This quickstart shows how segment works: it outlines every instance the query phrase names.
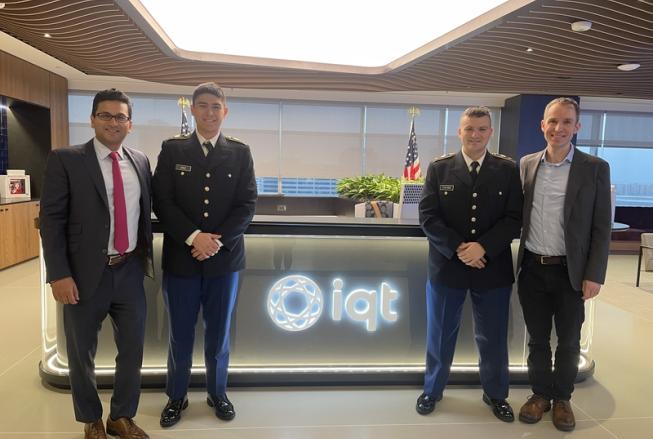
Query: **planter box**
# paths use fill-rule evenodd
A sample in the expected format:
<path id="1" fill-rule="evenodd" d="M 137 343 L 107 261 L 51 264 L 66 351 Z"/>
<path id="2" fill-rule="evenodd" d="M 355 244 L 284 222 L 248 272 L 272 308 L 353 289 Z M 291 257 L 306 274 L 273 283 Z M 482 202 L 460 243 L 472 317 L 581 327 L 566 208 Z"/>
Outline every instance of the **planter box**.
<path id="1" fill-rule="evenodd" d="M 390 201 L 371 201 L 369 202 L 359 203 L 355 205 L 355 217 L 364 218 L 392 218 L 394 209 L 394 203 Z"/>

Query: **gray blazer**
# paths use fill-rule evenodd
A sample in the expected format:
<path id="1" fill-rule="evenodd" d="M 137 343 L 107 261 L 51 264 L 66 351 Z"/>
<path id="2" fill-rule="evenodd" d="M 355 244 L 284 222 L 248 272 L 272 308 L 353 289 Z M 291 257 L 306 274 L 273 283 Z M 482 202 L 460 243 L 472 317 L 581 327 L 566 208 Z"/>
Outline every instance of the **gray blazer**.
<path id="1" fill-rule="evenodd" d="M 75 280 L 82 301 L 92 297 L 98 285 L 107 262 L 107 245 L 109 238 L 109 203 L 103 178 L 92 140 L 85 144 L 51 151 L 47 162 L 41 200 L 40 221 L 40 232 L 48 282 L 70 276 Z M 141 187 L 140 212 L 136 254 L 141 260 L 145 274 L 153 277 L 151 215 L 151 176 L 149 162 L 144 153 L 124 146 L 125 154 L 135 167 Z"/>
<path id="2" fill-rule="evenodd" d="M 611 235 L 611 215 L 610 172 L 608 163 L 600 158 L 586 154 L 576 149 L 573 156 L 565 197 L 564 212 L 564 233 L 568 272 L 571 285 L 575 290 L 582 291 L 582 280 L 589 280 L 602 284 L 604 283 Z M 517 267 L 521 267 L 524 250 L 524 245 L 530 229 L 530 221 L 536 177 L 544 150 L 523 157 L 520 162 L 520 170 L 524 199 L 523 222 Z"/>

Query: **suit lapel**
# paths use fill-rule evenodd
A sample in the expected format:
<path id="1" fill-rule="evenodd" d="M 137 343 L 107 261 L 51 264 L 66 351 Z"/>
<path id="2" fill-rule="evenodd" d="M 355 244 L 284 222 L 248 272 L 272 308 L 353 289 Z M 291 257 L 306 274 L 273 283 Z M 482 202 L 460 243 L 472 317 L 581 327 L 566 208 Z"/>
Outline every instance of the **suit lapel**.
<path id="1" fill-rule="evenodd" d="M 570 168 L 567 185 L 565 196 L 564 213 L 564 225 L 566 227 L 575 201 L 581 186 L 580 182 L 581 178 L 580 174 L 578 170 L 585 158 L 583 153 L 575 149 L 574 152 Z"/>
<path id="2" fill-rule="evenodd" d="M 472 186 L 472 179 L 468 168 L 461 151 L 459 151 L 454 158 L 454 167 L 452 171 L 455 176 L 459 179 L 465 184 L 470 187 Z"/>
<path id="3" fill-rule="evenodd" d="M 89 174 L 95 186 L 107 209 L 109 209 L 108 198 L 105 184 L 94 147 L 93 139 L 84 146 L 84 162 L 85 168 Z"/>
<path id="4" fill-rule="evenodd" d="M 205 155 L 196 133 L 194 133 L 189 137 L 183 152 L 194 165 L 199 167 L 206 171 L 207 167 L 207 158 Z"/>
<path id="5" fill-rule="evenodd" d="M 493 172 L 497 165 L 496 158 L 488 151 L 485 156 L 482 166 L 479 168 L 479 172 L 476 181 L 476 188 L 482 188 L 486 187 L 486 183 L 491 180 L 491 176 L 495 174 Z M 470 176 L 470 182 L 471 180 L 471 174 Z"/>
<path id="6" fill-rule="evenodd" d="M 526 202 L 532 203 L 534 192 L 534 187 L 536 180 L 537 173 L 539 169 L 539 165 L 541 164 L 542 153 L 535 155 L 528 161 L 524 163 L 525 168 L 524 172 L 524 176 L 523 189 L 524 193 L 527 198 Z"/>
<path id="7" fill-rule="evenodd" d="M 220 133 L 215 146 L 214 150 L 209 154 L 208 159 L 208 168 L 213 169 L 225 162 L 228 161 L 231 156 L 231 151 L 229 147 L 226 139 L 222 133 Z"/>
<path id="8" fill-rule="evenodd" d="M 123 150 L 125 154 L 128 159 L 132 164 L 136 172 L 140 186 L 141 190 L 141 201 L 144 202 L 147 196 L 149 200 L 149 194 L 147 193 L 147 189 L 145 177 L 144 172 L 147 172 L 143 168 L 143 166 L 139 165 L 132 154 L 127 148 L 123 146 Z"/>

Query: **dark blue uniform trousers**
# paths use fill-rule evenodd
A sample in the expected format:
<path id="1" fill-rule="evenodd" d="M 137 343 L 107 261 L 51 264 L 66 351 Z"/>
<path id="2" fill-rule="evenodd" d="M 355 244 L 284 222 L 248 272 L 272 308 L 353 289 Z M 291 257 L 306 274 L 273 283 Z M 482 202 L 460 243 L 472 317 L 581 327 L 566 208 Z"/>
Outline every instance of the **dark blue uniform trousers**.
<path id="1" fill-rule="evenodd" d="M 76 305 L 63 305 L 63 314 L 71 389 L 76 421 L 90 423 L 102 418 L 102 405 L 96 390 L 95 359 L 97 348 L 98 336 L 102 323 L 108 315 L 111 320 L 117 352 L 113 394 L 111 399 L 110 416 L 114 420 L 120 417 L 134 418 L 139 403 L 146 314 L 146 302 L 143 282 L 144 274 L 141 262 L 137 257 L 131 257 L 121 265 L 104 269 L 100 283 L 92 297 L 80 300 Z"/>
<path id="2" fill-rule="evenodd" d="M 463 306 L 468 290 L 472 299 L 475 339 L 480 355 L 479 365 L 481 382 L 484 392 L 492 399 L 507 399 L 509 382 L 507 335 L 511 286 L 484 290 L 473 290 L 450 288 L 427 280 L 426 297 L 427 321 L 427 348 L 424 392 L 438 400 L 442 398 L 442 394 L 448 380 L 460 324 Z"/>
<path id="3" fill-rule="evenodd" d="M 196 323 L 200 308 L 202 309 L 204 328 L 204 345 L 207 391 L 213 395 L 226 395 L 226 389 L 229 358 L 231 317 L 234 309 L 237 293 L 239 273 L 235 272 L 209 277 L 200 275 L 186 277 L 163 273 L 163 293 L 169 321 L 169 340 L 167 385 L 166 392 L 169 398 L 175 400 L 183 398 L 186 394 L 189 385 Z"/>

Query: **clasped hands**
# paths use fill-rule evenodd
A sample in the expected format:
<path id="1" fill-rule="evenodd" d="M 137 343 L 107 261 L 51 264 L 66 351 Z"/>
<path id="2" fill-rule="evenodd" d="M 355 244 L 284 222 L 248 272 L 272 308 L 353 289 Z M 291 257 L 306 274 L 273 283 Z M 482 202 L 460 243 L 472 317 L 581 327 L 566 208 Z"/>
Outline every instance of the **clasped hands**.
<path id="1" fill-rule="evenodd" d="M 457 255 L 460 260 L 467 265 L 474 268 L 480 269 L 484 268 L 487 262 L 484 256 L 485 254 L 485 250 L 481 244 L 477 242 L 462 242 L 456 250 Z"/>
<path id="2" fill-rule="evenodd" d="M 201 232 L 194 238 L 192 245 L 191 253 L 194 258 L 200 261 L 203 261 L 218 253 L 222 246 L 219 240 L 222 235 L 215 234 L 211 233 Z"/>

